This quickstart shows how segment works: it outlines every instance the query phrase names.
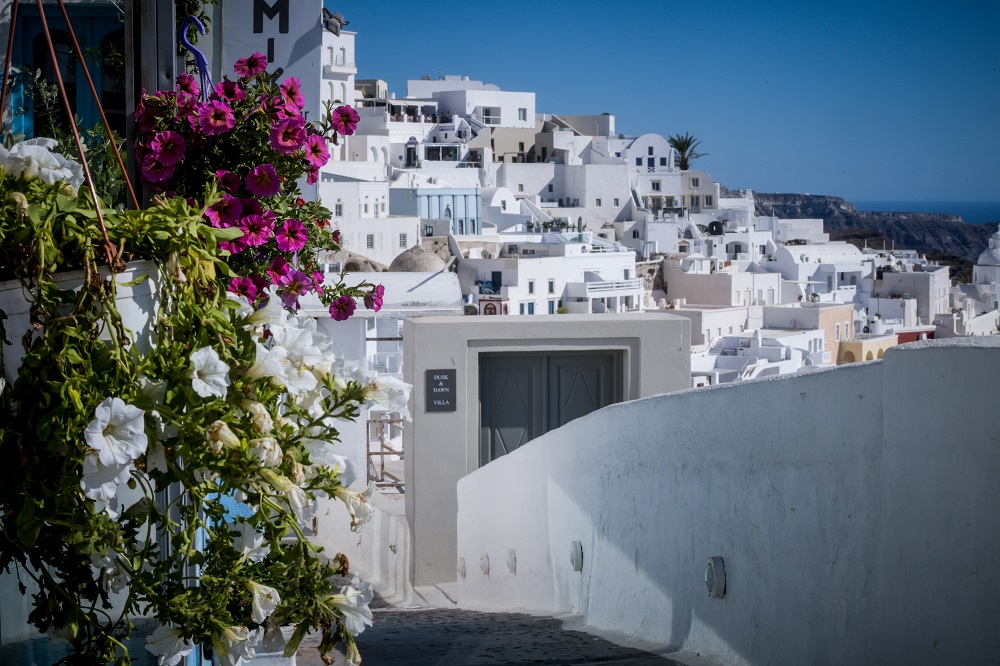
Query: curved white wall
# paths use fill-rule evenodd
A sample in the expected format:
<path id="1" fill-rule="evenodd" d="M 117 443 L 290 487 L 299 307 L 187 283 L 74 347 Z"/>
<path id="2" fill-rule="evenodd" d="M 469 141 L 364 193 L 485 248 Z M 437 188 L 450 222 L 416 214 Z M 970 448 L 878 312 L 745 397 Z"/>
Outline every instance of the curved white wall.
<path id="1" fill-rule="evenodd" d="M 860 364 L 798 376 L 665 395 L 608 407 L 550 433 L 469 475 L 459 483 L 458 555 L 465 558 L 467 575 L 458 582 L 462 606 L 581 613 L 587 624 L 733 664 L 982 663 L 996 657 L 995 628 L 1000 620 L 1000 519 L 996 516 L 1000 501 L 1000 417 L 994 403 L 1000 392 L 1000 341 L 979 339 L 958 344 L 913 345 L 888 351 L 884 362 Z M 708 557 L 725 558 L 728 591 L 723 599 L 709 599 L 703 579 Z M 583 572 L 573 572 L 568 553 L 574 539 L 584 544 Z M 504 566 L 509 548 L 517 552 L 516 574 Z M 479 573 L 480 554 L 490 554 L 490 575 Z"/>

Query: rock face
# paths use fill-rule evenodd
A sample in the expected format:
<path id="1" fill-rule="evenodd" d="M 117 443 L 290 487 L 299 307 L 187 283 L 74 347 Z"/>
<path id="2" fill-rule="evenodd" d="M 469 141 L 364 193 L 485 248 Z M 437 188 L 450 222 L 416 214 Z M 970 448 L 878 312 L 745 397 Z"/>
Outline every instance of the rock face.
<path id="1" fill-rule="evenodd" d="M 780 218 L 820 218 L 824 220 L 824 229 L 828 232 L 847 230 L 869 230 L 881 233 L 899 248 L 914 249 L 922 253 L 949 254 L 974 262 L 987 246 L 989 237 L 996 231 L 996 224 L 975 225 L 964 222 L 961 217 L 936 213 L 882 212 L 858 211 L 853 204 L 839 197 L 797 194 L 770 194 L 754 192 L 757 215 L 774 215 Z"/>

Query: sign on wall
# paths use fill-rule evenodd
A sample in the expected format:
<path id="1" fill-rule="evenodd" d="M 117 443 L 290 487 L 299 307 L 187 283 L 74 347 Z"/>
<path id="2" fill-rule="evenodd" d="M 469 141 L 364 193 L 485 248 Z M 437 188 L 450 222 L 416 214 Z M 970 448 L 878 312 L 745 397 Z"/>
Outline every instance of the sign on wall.
<path id="1" fill-rule="evenodd" d="M 279 80 L 292 76 L 300 78 L 307 105 L 303 110 L 308 120 L 317 119 L 320 109 L 319 100 L 320 94 L 322 50 L 322 0 L 224 0 L 222 4 L 222 74 L 233 77 L 233 62 L 257 52 L 264 54 L 269 62 L 268 71 L 283 70 Z"/>
<path id="2" fill-rule="evenodd" d="M 457 410 L 455 369 L 430 369 L 425 371 L 425 384 L 426 412 L 453 412 Z"/>

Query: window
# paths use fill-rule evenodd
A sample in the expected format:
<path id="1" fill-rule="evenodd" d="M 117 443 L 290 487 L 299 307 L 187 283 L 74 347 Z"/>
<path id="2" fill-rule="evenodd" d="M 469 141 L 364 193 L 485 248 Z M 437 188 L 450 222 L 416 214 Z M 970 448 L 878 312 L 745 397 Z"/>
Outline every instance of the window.
<path id="1" fill-rule="evenodd" d="M 837 324 L 836 322 L 835 333 L 835 340 L 839 342 L 841 339 L 841 327 L 839 321 Z"/>
<path id="2" fill-rule="evenodd" d="M 664 167 L 668 166 L 667 163 L 667 158 L 662 156 L 659 160 L 659 166 Z"/>
<path id="3" fill-rule="evenodd" d="M 380 205 L 381 211 L 383 213 L 387 212 L 386 211 L 386 204 L 384 200 L 383 200 Z"/>
<path id="4" fill-rule="evenodd" d="M 366 239 L 366 245 L 367 249 L 374 249 L 375 245 L 375 238 L 374 234 L 367 234 Z"/>
<path id="5" fill-rule="evenodd" d="M 713 205 L 713 201 L 714 199 L 713 195 L 704 195 L 704 204 L 706 207 L 710 207 Z"/>
<path id="6" fill-rule="evenodd" d="M 550 194 L 551 193 L 554 191 L 554 187 L 553 184 L 548 184 L 547 186 L 547 190 Z"/>
<path id="7" fill-rule="evenodd" d="M 555 283 L 554 279 L 549 279 L 548 282 L 548 293 L 552 294 L 555 293 Z"/>
<path id="8" fill-rule="evenodd" d="M 691 195 L 690 199 L 691 205 L 691 207 L 700 207 L 700 196 L 698 195 Z"/>
<path id="9" fill-rule="evenodd" d="M 524 152 L 525 150 L 525 143 L 523 142 L 519 142 L 518 145 L 518 151 L 520 152 Z"/>
<path id="10" fill-rule="evenodd" d="M 335 204 L 334 215 L 337 217 L 342 217 L 343 215 L 343 205 L 340 201 Z"/>
<path id="11" fill-rule="evenodd" d="M 637 167 L 641 167 L 643 162 L 641 157 L 636 157 L 638 158 L 635 158 Z"/>
<path id="12" fill-rule="evenodd" d="M 518 184 L 518 190 L 519 192 L 523 192 L 524 190 L 524 185 L 522 184 Z"/>
<path id="13" fill-rule="evenodd" d="M 518 120 L 521 121 L 526 121 L 527 119 L 527 108 L 519 108 L 518 111 Z"/>
<path id="14" fill-rule="evenodd" d="M 548 304 L 548 313 L 551 314 L 555 314 L 555 301 L 549 301 Z"/>
<path id="15" fill-rule="evenodd" d="M 399 235 L 399 246 L 401 249 L 405 249 L 408 247 L 407 238 L 407 234 L 403 233 Z"/>
<path id="16" fill-rule="evenodd" d="M 535 292 L 535 284 L 534 280 L 529 280 L 527 283 L 528 289 L 528 293 L 530 294 L 534 294 Z"/>
<path id="17" fill-rule="evenodd" d="M 653 154 L 654 156 L 654 148 L 651 146 L 650 145 L 647 149 L 648 151 L 648 155 L 652 156 Z"/>
<path id="18" fill-rule="evenodd" d="M 637 239 L 641 236 L 638 229 L 633 229 L 632 232 L 632 237 L 633 239 Z"/>
<path id="19" fill-rule="evenodd" d="M 617 207 L 620 205 L 619 200 L 618 198 L 614 198 L 613 200 L 613 204 L 616 208 Z"/>
<path id="20" fill-rule="evenodd" d="M 602 200 L 599 198 L 597 198 L 596 201 L 596 206 L 600 207 L 601 205 L 602 207 Z"/>
<path id="21" fill-rule="evenodd" d="M 693 176 L 690 180 L 690 186 L 693 188 L 699 188 L 700 186 L 700 178 L 694 177 Z"/>
<path id="22" fill-rule="evenodd" d="M 483 123 L 487 125 L 499 125 L 501 122 L 501 110 L 497 107 L 483 107 Z"/>
<path id="23" fill-rule="evenodd" d="M 369 213 L 369 205 L 368 203 L 364 203 L 363 207 L 363 211 L 366 215 L 367 214 Z"/>
<path id="24" fill-rule="evenodd" d="M 519 307 L 519 314 L 524 315 L 525 313 L 525 304 L 520 302 Z"/>
<path id="25" fill-rule="evenodd" d="M 651 184 L 652 191 L 656 192 L 660 192 L 661 190 L 661 182 L 659 181 L 652 181 Z"/>
<path id="26" fill-rule="evenodd" d="M 501 209 L 502 211 L 506 211 L 507 207 L 507 202 L 504 200 L 502 200 L 501 203 Z"/>

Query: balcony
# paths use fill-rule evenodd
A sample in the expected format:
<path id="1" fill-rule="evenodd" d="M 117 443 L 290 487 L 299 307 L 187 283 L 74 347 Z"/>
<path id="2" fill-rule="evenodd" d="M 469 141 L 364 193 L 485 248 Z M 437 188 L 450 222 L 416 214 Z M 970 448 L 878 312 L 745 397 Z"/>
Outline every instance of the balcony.
<path id="1" fill-rule="evenodd" d="M 356 74 L 357 68 L 354 62 L 338 58 L 334 64 L 327 64 L 323 66 L 323 76 L 325 79 L 330 78 L 339 78 L 346 75 Z"/>
<path id="2" fill-rule="evenodd" d="M 572 298 L 583 298 L 588 299 L 612 296 L 628 296 L 642 293 L 643 283 L 642 279 L 628 279 L 630 280 L 566 283 L 566 296 Z"/>

